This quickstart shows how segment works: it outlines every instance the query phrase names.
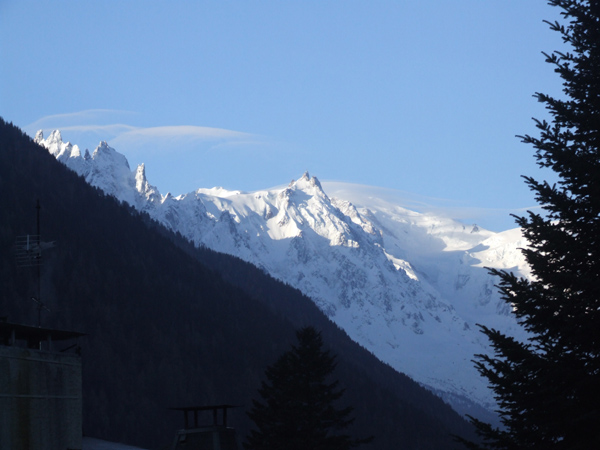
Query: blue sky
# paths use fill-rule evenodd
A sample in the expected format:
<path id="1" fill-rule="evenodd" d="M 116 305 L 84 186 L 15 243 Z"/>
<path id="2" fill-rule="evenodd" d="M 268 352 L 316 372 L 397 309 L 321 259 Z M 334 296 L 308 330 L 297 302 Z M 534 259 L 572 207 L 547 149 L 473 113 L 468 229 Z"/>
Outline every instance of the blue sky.
<path id="1" fill-rule="evenodd" d="M 557 19 L 558 11 L 540 0 L 300 1 L 59 1 L 0 0 L 0 115 L 33 135 L 37 129 L 61 129 L 63 138 L 91 150 L 103 139 L 127 156 L 132 167 L 144 161 L 149 181 L 162 191 L 177 194 L 215 186 L 250 191 L 287 183 L 307 170 L 318 178 L 396 189 L 456 210 L 455 217 L 498 231 L 514 225 L 508 213 L 536 206 L 520 175 L 553 178 L 536 167 L 532 148 L 520 143 L 517 134 L 536 134 L 531 117 L 545 118 L 544 108 L 531 97 L 536 90 L 560 96 L 561 82 L 541 53 L 561 48 L 560 37 L 541 21 Z"/>

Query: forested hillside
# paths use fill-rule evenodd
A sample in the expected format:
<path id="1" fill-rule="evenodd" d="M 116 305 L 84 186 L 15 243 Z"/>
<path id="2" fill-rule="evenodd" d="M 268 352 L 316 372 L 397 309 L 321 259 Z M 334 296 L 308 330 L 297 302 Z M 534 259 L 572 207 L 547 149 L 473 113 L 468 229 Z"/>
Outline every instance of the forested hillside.
<path id="1" fill-rule="evenodd" d="M 36 200 L 41 204 L 41 234 L 44 241 L 56 241 L 56 246 L 43 254 L 41 296 L 50 311 L 42 312 L 43 326 L 78 330 L 88 335 L 80 340 L 83 358 L 84 396 L 84 435 L 158 449 L 169 443 L 176 428 L 181 427 L 181 417 L 167 407 L 220 403 L 243 405 L 231 415 L 231 422 L 243 437 L 251 425 L 244 411 L 249 408 L 266 368 L 294 342 L 294 330 L 310 324 L 322 331 L 325 344 L 340 357 L 336 375 L 347 390 L 343 399 L 356 408 L 353 434 L 375 436 L 375 441 L 364 449 L 440 449 L 453 447 L 451 433 L 469 435 L 472 428 L 439 399 L 375 359 L 326 319 L 310 300 L 252 266 L 234 258 L 191 246 L 180 237 L 174 236 L 143 215 L 90 187 L 15 127 L 0 120 L 0 314 L 12 322 L 37 323 L 37 311 L 30 299 L 38 291 L 33 270 L 16 267 L 13 251 L 16 236 L 36 233 Z"/>

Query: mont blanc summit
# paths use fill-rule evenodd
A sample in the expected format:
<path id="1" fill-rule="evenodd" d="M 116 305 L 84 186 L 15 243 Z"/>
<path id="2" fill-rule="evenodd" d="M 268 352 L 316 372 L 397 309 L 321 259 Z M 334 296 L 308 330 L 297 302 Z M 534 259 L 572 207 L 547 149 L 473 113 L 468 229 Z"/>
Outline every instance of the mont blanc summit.
<path id="1" fill-rule="evenodd" d="M 471 363 L 474 354 L 490 352 L 486 339 L 477 329 L 478 322 L 520 336 L 521 330 L 504 306 L 494 285 L 496 280 L 487 273 L 486 267 L 510 269 L 520 276 L 530 276 L 519 249 L 527 245 L 518 229 L 497 233 L 434 215 L 418 213 L 377 197 L 353 194 L 366 188 L 348 184 L 328 195 L 329 184 L 305 173 L 287 186 L 253 192 L 231 191 L 220 188 L 201 189 L 179 196 L 163 195 L 147 181 L 143 164 L 132 171 L 125 157 L 103 142 L 90 154 L 69 143 L 63 143 L 60 132 L 54 131 L 46 140 L 40 131 L 34 139 L 61 162 L 110 195 L 150 214 L 154 219 L 191 240 L 195 245 L 234 255 L 256 265 L 277 278 L 299 289 L 312 299 L 327 316 L 347 332 L 350 337 L 393 367 L 433 390 L 458 408 L 462 402 L 472 402 L 489 410 L 495 409 L 492 394 Z"/>

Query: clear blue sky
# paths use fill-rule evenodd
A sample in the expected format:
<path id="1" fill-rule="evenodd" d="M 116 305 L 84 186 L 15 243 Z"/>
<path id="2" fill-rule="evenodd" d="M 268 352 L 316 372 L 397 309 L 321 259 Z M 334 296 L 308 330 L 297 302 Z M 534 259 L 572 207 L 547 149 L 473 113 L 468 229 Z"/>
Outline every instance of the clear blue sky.
<path id="1" fill-rule="evenodd" d="M 128 157 L 131 167 L 144 161 L 149 181 L 163 193 L 181 194 L 199 187 L 219 186 L 249 191 L 287 183 L 307 170 L 323 180 L 338 180 L 407 191 L 446 205 L 472 209 L 472 217 L 461 217 L 497 231 L 513 226 L 507 212 L 536 205 L 519 175 L 552 176 L 536 168 L 532 148 L 520 143 L 517 134 L 535 133 L 531 117 L 545 118 L 544 108 L 531 97 L 536 91 L 560 95 L 561 81 L 541 55 L 561 47 L 561 40 L 542 20 L 556 20 L 558 11 L 540 0 L 298 1 L 60 1 L 0 0 L 0 115 L 32 134 L 38 129 L 60 128 L 65 139 L 91 150 L 103 139 Z"/>

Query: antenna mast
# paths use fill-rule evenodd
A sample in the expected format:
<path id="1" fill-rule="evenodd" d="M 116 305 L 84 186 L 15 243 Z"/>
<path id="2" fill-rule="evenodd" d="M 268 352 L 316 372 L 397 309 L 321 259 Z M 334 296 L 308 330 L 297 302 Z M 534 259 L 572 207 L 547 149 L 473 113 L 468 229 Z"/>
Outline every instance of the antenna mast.
<path id="1" fill-rule="evenodd" d="M 37 224 L 36 228 L 37 234 L 37 245 L 39 249 L 40 260 L 40 264 L 37 265 L 37 299 L 32 298 L 38 305 L 38 327 L 41 327 L 41 309 L 45 307 L 41 299 L 41 246 L 40 223 L 40 212 L 41 208 L 39 199 L 37 199 L 36 206 L 36 220 Z"/>
<path id="2" fill-rule="evenodd" d="M 18 267 L 35 267 L 37 276 L 37 296 L 30 298 L 37 304 L 38 314 L 38 327 L 41 327 L 41 313 L 42 309 L 50 311 L 41 300 L 41 280 L 42 248 L 49 248 L 53 246 L 53 243 L 44 243 L 41 241 L 40 226 L 40 212 L 41 208 L 39 198 L 36 204 L 36 235 L 18 236 L 16 242 L 16 258 Z"/>

